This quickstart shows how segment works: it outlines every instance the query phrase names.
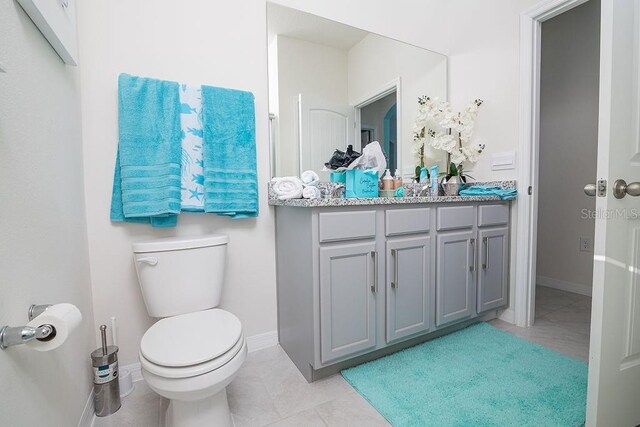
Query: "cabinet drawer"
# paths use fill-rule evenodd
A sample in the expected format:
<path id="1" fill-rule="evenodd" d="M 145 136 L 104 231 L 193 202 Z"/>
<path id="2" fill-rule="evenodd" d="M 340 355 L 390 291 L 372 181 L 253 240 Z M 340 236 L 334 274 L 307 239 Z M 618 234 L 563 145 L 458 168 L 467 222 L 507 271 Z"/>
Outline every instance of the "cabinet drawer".
<path id="1" fill-rule="evenodd" d="M 414 209 L 393 209 L 385 211 L 385 230 L 387 236 L 416 233 L 428 232 L 430 227 L 430 208 L 418 208 Z"/>
<path id="2" fill-rule="evenodd" d="M 369 211 L 333 212 L 319 214 L 319 238 L 320 242 L 325 242 L 357 239 L 374 238 L 376 233 L 376 212 L 373 210 Z"/>
<path id="3" fill-rule="evenodd" d="M 507 224 L 509 220 L 509 210 L 507 205 L 501 205 L 485 205 L 479 207 L 478 221 L 478 225 L 481 226 L 498 225 Z"/>
<path id="4" fill-rule="evenodd" d="M 437 230 L 444 230 L 462 228 L 472 228 L 475 222 L 474 213 L 474 206 L 454 206 L 452 207 L 440 207 L 437 211 Z"/>

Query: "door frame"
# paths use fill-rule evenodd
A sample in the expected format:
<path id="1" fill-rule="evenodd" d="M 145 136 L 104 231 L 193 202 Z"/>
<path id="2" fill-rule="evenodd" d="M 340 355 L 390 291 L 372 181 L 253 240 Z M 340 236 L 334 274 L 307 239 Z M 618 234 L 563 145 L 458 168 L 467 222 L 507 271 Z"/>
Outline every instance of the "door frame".
<path id="1" fill-rule="evenodd" d="M 366 106 L 394 92 L 396 93 L 396 101 L 397 109 L 396 111 L 397 123 L 401 123 L 402 106 L 401 89 L 401 77 L 399 76 L 392 80 L 379 87 L 379 88 L 355 103 L 354 107 L 355 111 L 355 127 L 354 132 L 356 135 L 356 141 L 360 141 L 361 115 L 361 109 Z M 401 170 L 402 149 L 402 145 L 399 141 L 401 137 L 399 131 L 398 133 L 396 145 L 396 158 L 397 168 Z"/>
<path id="2" fill-rule="evenodd" d="M 540 91 L 541 47 L 541 27 L 542 23 L 588 1 L 589 0 L 546 0 L 523 12 L 520 16 L 520 98 L 519 149 L 521 156 L 518 178 L 518 191 L 521 196 L 517 202 L 517 222 L 516 241 L 523 242 L 518 248 L 516 256 L 516 276 L 514 318 L 516 326 L 529 327 L 533 325 L 535 313 L 536 254 L 537 244 L 539 127 L 540 113 L 539 109 Z"/>

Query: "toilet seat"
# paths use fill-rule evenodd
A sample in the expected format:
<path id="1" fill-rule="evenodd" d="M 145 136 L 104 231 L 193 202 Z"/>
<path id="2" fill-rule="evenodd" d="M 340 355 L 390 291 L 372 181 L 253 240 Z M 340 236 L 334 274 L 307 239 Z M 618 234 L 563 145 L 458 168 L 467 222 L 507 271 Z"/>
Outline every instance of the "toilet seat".
<path id="1" fill-rule="evenodd" d="M 182 378 L 187 378 L 205 374 L 213 371 L 229 363 L 233 358 L 237 356 L 245 343 L 244 335 L 242 334 L 237 342 L 228 352 L 223 355 L 206 362 L 189 366 L 181 367 L 168 367 L 155 364 L 146 359 L 140 351 L 139 356 L 141 363 L 141 367 L 145 370 L 160 377 L 177 379 Z"/>
<path id="2" fill-rule="evenodd" d="M 143 368 L 158 375 L 170 378 L 183 378 L 203 374 L 223 365 L 236 355 L 244 342 L 240 320 L 233 314 L 220 309 L 211 309 L 162 319 L 152 326 L 143 336 L 140 347 L 140 359 Z"/>

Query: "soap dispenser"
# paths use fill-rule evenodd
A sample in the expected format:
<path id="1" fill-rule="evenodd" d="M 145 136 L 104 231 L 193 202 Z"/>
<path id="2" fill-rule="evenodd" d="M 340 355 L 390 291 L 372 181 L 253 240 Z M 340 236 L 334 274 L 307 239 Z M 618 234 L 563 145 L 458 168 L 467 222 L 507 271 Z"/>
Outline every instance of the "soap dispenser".
<path id="1" fill-rule="evenodd" d="M 382 180 L 383 182 L 383 190 L 393 190 L 394 188 L 394 180 L 389 169 L 387 169 L 385 173 L 385 175 Z"/>
<path id="2" fill-rule="evenodd" d="M 396 169 L 394 177 L 394 189 L 398 189 L 398 188 L 402 187 L 403 183 L 402 178 L 398 170 Z"/>

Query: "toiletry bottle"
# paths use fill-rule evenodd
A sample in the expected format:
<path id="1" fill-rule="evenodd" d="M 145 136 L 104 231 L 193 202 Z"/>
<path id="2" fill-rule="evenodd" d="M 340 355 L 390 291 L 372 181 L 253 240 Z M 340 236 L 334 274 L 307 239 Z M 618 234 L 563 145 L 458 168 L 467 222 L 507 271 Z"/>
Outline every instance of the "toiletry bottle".
<path id="1" fill-rule="evenodd" d="M 438 176 L 439 172 L 437 164 L 431 167 L 431 173 L 432 178 L 431 182 L 431 186 L 432 190 L 434 193 L 434 195 L 438 195 Z"/>
<path id="2" fill-rule="evenodd" d="M 398 170 L 396 168 L 395 174 L 394 185 L 394 189 L 396 189 L 402 187 L 402 178 Z"/>
<path id="3" fill-rule="evenodd" d="M 393 190 L 394 188 L 394 182 L 393 178 L 389 169 L 387 169 L 384 177 L 382 181 L 383 181 L 383 190 Z"/>

